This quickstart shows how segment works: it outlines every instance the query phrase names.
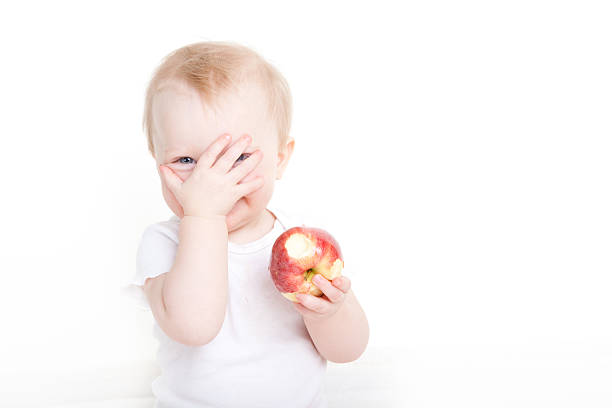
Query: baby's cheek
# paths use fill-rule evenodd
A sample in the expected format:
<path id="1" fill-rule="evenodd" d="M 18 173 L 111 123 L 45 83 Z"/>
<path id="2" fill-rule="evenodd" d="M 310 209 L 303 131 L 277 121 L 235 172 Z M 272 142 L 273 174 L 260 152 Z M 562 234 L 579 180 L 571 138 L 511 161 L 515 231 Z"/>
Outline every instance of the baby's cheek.
<path id="1" fill-rule="evenodd" d="M 169 165 L 167 166 L 172 169 L 175 174 L 184 182 L 190 175 L 193 171 L 192 167 L 188 169 L 184 167 L 186 166 L 181 167 L 177 166 Z"/>
<path id="2" fill-rule="evenodd" d="M 179 202 L 177 200 L 173 193 L 164 185 L 162 188 L 162 193 L 165 201 L 170 208 L 179 218 L 183 218 L 183 209 Z"/>
<path id="3" fill-rule="evenodd" d="M 246 176 L 241 180 L 244 182 L 248 182 L 253 180 L 258 177 L 262 177 L 265 183 L 268 184 L 275 179 L 276 169 L 275 165 L 272 161 L 268 160 L 267 161 L 265 156 L 262 161 Z"/>

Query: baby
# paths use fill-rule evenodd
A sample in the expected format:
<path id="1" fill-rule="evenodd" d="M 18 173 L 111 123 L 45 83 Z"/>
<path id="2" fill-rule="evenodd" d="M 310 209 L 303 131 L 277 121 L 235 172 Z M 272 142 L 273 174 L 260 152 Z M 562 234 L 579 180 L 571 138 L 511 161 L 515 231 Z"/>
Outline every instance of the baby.
<path id="1" fill-rule="evenodd" d="M 175 215 L 168 220 L 149 225 L 143 232 L 137 254 L 137 271 L 132 281 L 155 320 L 154 333 L 159 342 L 158 360 L 162 374 L 152 384 L 157 408 L 198 407 L 275 408 L 279 407 L 314 408 L 328 407 L 324 392 L 324 377 L 327 361 L 342 363 L 354 361 L 365 351 L 369 336 L 368 321 L 352 290 L 349 278 L 345 275 L 330 281 L 324 279 L 314 280 L 324 296 L 300 295 L 295 303 L 283 297 L 273 284 L 268 268 L 273 243 L 283 231 L 303 223 L 283 210 L 268 207 L 276 180 L 281 179 L 294 149 L 294 139 L 289 137 L 291 114 L 291 98 L 287 82 L 274 67 L 249 48 L 230 42 L 200 42 L 183 47 L 168 55 L 154 74 L 147 91 L 144 124 L 149 150 L 156 162 L 165 201 Z"/>

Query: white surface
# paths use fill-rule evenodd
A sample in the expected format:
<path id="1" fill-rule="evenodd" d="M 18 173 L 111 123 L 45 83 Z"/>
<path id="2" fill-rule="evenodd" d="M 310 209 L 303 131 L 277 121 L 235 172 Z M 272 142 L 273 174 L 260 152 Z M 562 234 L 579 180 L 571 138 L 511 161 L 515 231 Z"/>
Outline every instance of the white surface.
<path id="1" fill-rule="evenodd" d="M 377 406 L 388 408 L 421 407 L 478 407 L 487 408 L 493 406 L 531 408 L 551 407 L 558 408 L 580 407 L 607 408 L 612 397 L 612 353 L 608 344 L 589 346 L 574 344 L 536 347 L 532 345 L 439 345 L 418 346 L 410 350 L 399 348 L 369 348 L 357 361 L 346 364 L 327 363 L 326 390 L 330 408 L 368 408 Z M 149 385 L 159 371 L 153 360 L 134 362 L 120 366 L 105 366 L 59 373 L 48 377 L 36 372 L 9 375 L 5 372 L 0 379 L 5 386 L 0 390 L 0 406 L 22 407 L 87 408 L 153 408 L 153 400 Z M 36 392 L 32 393 L 32 384 L 36 384 Z"/>
<path id="2" fill-rule="evenodd" d="M 59 371 L 51 376 L 46 376 L 41 373 L 33 372 L 9 375 L 5 373 L 0 379 L 5 386 L 0 393 L 0 406 L 23 407 L 63 407 L 105 408 L 115 407 L 136 408 L 153 407 L 153 397 L 151 391 L 151 381 L 158 375 L 159 370 L 154 360 L 128 363 L 121 366 L 101 366 L 67 372 Z M 393 407 L 393 391 L 396 381 L 396 358 L 399 350 L 389 349 L 369 349 L 355 362 L 344 364 L 329 363 L 326 378 L 326 393 L 331 407 L 370 407 L 372 402 L 381 402 L 386 407 Z M 36 383 L 36 393 L 32 392 L 31 385 Z M 303 380 L 307 387 L 307 379 Z"/>

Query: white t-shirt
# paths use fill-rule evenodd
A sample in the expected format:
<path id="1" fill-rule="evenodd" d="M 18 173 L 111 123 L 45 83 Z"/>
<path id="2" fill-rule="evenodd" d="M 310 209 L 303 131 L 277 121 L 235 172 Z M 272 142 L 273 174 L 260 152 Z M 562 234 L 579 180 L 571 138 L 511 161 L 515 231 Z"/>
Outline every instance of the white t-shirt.
<path id="1" fill-rule="evenodd" d="M 268 268 L 273 243 L 280 234 L 291 227 L 304 224 L 280 210 L 268 208 L 276 217 L 273 229 L 258 240 L 245 244 L 228 243 L 228 301 L 225 319 L 218 335 L 209 343 L 203 346 L 187 346 L 168 337 L 155 321 L 152 332 L 159 342 L 157 357 L 162 373 L 152 382 L 152 390 L 156 400 L 155 408 L 273 408 L 290 406 L 296 408 L 327 408 L 327 401 L 324 395 L 324 380 L 327 362 L 317 351 L 307 331 L 302 317 L 289 300 L 283 297 L 273 284 Z M 167 220 L 149 225 L 143 233 L 137 252 L 137 271 L 126 288 L 128 296 L 134 298 L 143 309 L 151 311 L 142 286 L 147 277 L 154 277 L 166 272 L 172 267 L 178 243 L 179 218 L 174 215 Z"/>

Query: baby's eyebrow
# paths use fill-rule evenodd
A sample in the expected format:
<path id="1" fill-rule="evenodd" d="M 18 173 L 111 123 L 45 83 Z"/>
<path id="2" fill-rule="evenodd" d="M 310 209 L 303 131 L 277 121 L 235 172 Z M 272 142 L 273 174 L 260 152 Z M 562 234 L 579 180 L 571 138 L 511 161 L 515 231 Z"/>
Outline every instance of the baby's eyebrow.
<path id="1" fill-rule="evenodd" d="M 176 156 L 186 154 L 191 154 L 195 152 L 205 151 L 199 148 L 189 147 L 181 147 L 177 148 L 169 148 L 164 150 L 164 154 L 167 156 Z M 250 145 L 246 147 L 245 151 L 253 151 L 261 147 L 258 145 Z M 224 151 L 224 152 L 228 150 L 230 146 L 228 146 Z"/>
<path id="2" fill-rule="evenodd" d="M 164 150 L 164 153 L 169 154 L 177 153 L 181 151 L 186 150 L 185 148 L 180 147 L 178 148 L 168 148 Z"/>
<path id="3" fill-rule="evenodd" d="M 172 155 L 185 153 L 188 152 L 192 152 L 197 150 L 201 150 L 203 151 L 204 150 L 198 147 L 186 146 L 179 146 L 181 147 L 177 147 L 169 148 L 165 149 L 164 152 L 166 154 Z"/>

